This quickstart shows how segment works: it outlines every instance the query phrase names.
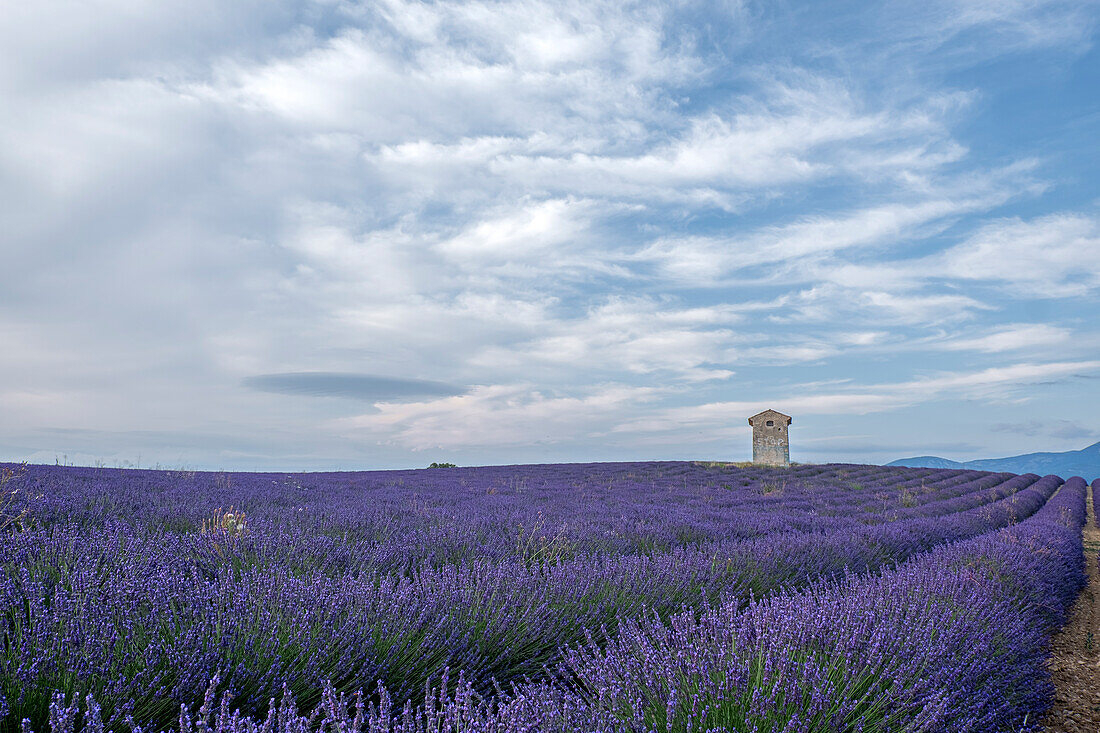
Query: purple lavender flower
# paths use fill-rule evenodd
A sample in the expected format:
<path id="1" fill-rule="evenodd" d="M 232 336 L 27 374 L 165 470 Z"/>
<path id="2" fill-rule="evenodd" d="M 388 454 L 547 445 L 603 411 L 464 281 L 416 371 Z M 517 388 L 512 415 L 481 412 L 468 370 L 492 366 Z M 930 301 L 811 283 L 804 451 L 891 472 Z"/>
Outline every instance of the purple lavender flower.
<path id="1" fill-rule="evenodd" d="M 23 531 L 0 534 L 0 727 L 38 730 L 357 731 L 408 733 L 433 731 L 1016 730 L 1045 706 L 1050 685 L 1042 669 L 1044 645 L 1082 583 L 1080 532 L 1086 487 L 1082 480 L 966 471 L 832 465 L 771 469 L 670 462 L 533 466 L 327 474 L 225 474 L 30 467 L 22 478 L 28 496 L 40 496 Z M 247 512 L 247 532 L 204 521 L 228 505 Z"/>

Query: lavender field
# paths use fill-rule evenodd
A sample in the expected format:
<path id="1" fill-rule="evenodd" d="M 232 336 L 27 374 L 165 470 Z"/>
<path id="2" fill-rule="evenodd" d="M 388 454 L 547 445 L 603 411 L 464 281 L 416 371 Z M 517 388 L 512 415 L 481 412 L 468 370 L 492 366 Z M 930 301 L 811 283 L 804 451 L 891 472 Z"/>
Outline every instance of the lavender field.
<path id="1" fill-rule="evenodd" d="M 1052 694 L 1044 664 L 1047 644 L 1084 582 L 1082 540 L 1087 485 L 1081 478 L 848 465 L 806 465 L 783 469 L 677 462 L 461 468 L 353 473 L 269 474 L 7 466 L 5 515 L 14 519 L 0 533 L 0 727 L 5 731 L 362 731 L 404 733 L 435 731 L 1033 731 Z"/>

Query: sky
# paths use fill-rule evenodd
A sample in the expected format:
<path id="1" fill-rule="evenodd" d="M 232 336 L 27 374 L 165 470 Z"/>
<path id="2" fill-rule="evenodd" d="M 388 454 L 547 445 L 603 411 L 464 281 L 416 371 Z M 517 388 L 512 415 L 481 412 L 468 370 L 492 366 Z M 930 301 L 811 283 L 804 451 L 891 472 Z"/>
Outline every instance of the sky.
<path id="1" fill-rule="evenodd" d="M 658 459 L 746 460 L 752 455 L 749 416 L 767 407 L 789 413 L 792 461 L 879 463 L 924 453 L 964 459 L 1081 448 L 1100 439 L 1100 4 L 1093 0 L 928 0 L 924 2 L 468 2 L 221 0 L 3 3 L 0 34 L 0 460 L 275 471 Z"/>

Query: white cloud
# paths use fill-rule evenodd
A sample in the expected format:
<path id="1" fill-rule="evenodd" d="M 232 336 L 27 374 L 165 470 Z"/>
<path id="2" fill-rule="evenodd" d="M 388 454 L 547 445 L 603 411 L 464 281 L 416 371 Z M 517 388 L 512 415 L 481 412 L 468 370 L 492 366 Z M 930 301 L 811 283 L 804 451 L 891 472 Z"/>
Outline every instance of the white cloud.
<path id="1" fill-rule="evenodd" d="M 797 271 L 803 258 L 828 256 L 853 248 L 893 242 L 912 234 L 917 227 L 951 216 L 988 208 L 994 201 L 984 199 L 935 200 L 912 204 L 891 204 L 864 210 L 842 217 L 818 217 L 776 227 L 768 227 L 745 236 L 728 238 L 696 237 L 658 240 L 636 255 L 640 260 L 657 262 L 664 273 L 673 278 L 696 282 L 719 282 L 738 270 L 769 264 L 789 263 Z"/>
<path id="2" fill-rule="evenodd" d="M 936 158 L 944 145 L 954 152 L 932 164 L 939 165 L 958 156 L 957 145 L 942 140 L 942 128 L 927 114 L 905 110 L 865 113 L 844 87 L 811 77 L 797 79 L 794 85 L 773 79 L 766 82 L 767 95 L 763 101 L 747 100 L 726 114 L 713 113 L 689 118 L 690 125 L 675 139 L 627 154 L 581 149 L 549 151 L 534 155 L 519 149 L 508 155 L 497 155 L 488 166 L 493 174 L 551 191 L 565 189 L 616 198 L 654 197 L 666 200 L 688 200 L 693 196 L 697 203 L 739 208 L 747 190 L 807 182 L 835 176 L 870 177 L 927 167 L 929 156 Z M 876 155 L 859 155 L 867 148 L 877 148 Z"/>
<path id="3" fill-rule="evenodd" d="M 0 171 L 22 182 L 21 190 L 15 192 L 17 205 L 4 206 L 12 223 L 24 222 L 25 231 L 32 231 L 74 209 L 82 213 L 96 206 L 117 207 L 111 192 L 166 186 L 167 170 L 192 177 L 191 162 L 206 155 L 205 142 L 192 125 L 203 123 L 203 112 L 195 102 L 147 79 L 94 81 L 81 89 L 35 93 L 0 121 L 0 135 L 20 143 L 0 147 Z"/>
<path id="4" fill-rule="evenodd" d="M 849 326 L 860 324 L 864 325 L 933 326 L 970 319 L 978 312 L 991 309 L 988 305 L 966 295 L 950 293 L 899 293 L 874 289 L 861 290 L 844 288 L 828 283 L 804 290 L 780 300 L 776 305 L 783 308 L 770 318 L 776 323 L 826 323 L 839 322 Z"/>
<path id="5" fill-rule="evenodd" d="M 572 200 L 551 199 L 543 201 L 526 201 L 472 224 L 454 236 L 444 239 L 434 246 L 435 251 L 469 271 L 474 269 L 503 276 L 526 277 L 553 275 L 561 278 L 569 273 L 587 274 L 617 271 L 626 274 L 621 268 L 616 268 L 602 248 L 592 227 L 599 207 L 596 202 Z"/>
<path id="6" fill-rule="evenodd" d="M 1097 218 L 1075 213 L 1061 213 L 1036 218 L 1029 221 L 1013 218 L 994 221 L 982 227 L 963 242 L 929 263 L 934 271 L 951 278 L 1005 282 L 1033 297 L 1064 298 L 1088 294 L 1100 286 L 1100 222 Z"/>
<path id="7" fill-rule="evenodd" d="M 1067 45 L 1076 46 L 1088 41 L 1089 31 L 1095 22 L 1086 8 L 1090 3 L 1081 3 L 1064 0 L 947 0 L 932 5 L 938 10 L 944 10 L 940 26 L 945 35 L 958 35 L 974 29 L 985 29 L 999 38 L 1001 48 L 1020 49 Z"/>
<path id="8" fill-rule="evenodd" d="M 544 394 L 532 385 L 492 385 L 476 387 L 464 395 L 415 403 L 377 403 L 378 412 L 341 420 L 333 425 L 339 429 L 372 436 L 383 442 L 414 450 L 438 448 L 453 449 L 474 446 L 506 446 L 552 443 L 579 443 L 605 432 L 619 419 L 655 397 L 659 390 L 618 385 L 607 385 L 590 389 L 577 396 Z"/>
<path id="9" fill-rule="evenodd" d="M 666 105 L 636 106 L 610 94 L 596 98 L 583 114 L 550 121 L 531 131 L 506 121 L 486 122 L 494 134 L 474 134 L 461 124 L 451 126 L 451 135 L 420 128 L 408 131 L 415 141 L 383 145 L 365 154 L 365 160 L 394 187 L 407 188 L 411 197 L 425 194 L 459 196 L 472 185 L 494 192 L 516 187 L 545 196 L 573 196 L 736 209 L 768 195 L 765 190 L 787 184 L 806 184 L 823 178 L 870 179 L 893 177 L 910 187 L 916 178 L 959 158 L 965 151 L 947 135 L 942 118 L 954 107 L 938 97 L 924 102 L 925 106 L 868 111 L 847 85 L 805 71 L 780 78 L 757 75 L 753 80 L 760 92 L 736 98 L 726 109 L 670 118 Z M 612 73 L 605 85 L 623 79 Z M 539 94 L 545 93 L 543 81 L 535 83 Z M 662 80 L 669 85 L 678 81 L 674 75 Z"/>
<path id="10" fill-rule="evenodd" d="M 654 416 L 620 424 L 615 428 L 615 432 L 668 432 L 708 425 L 720 426 L 729 424 L 736 418 L 771 408 L 793 415 L 859 415 L 897 410 L 904 407 L 947 398 L 993 400 L 1005 400 L 1016 397 L 1021 388 L 1044 381 L 1100 371 L 1100 360 L 1071 362 L 1023 363 L 971 372 L 957 372 L 893 383 L 862 385 L 831 392 L 766 397 L 749 401 L 725 401 L 673 408 L 657 412 Z"/>
<path id="11" fill-rule="evenodd" d="M 843 17 L 845 49 L 813 28 L 774 27 L 780 16 L 739 7 L 541 1 L 241 3 L 105 0 L 71 6 L 48 1 L 15 6 L 0 22 L 1 137 L 14 143 L 0 150 L 0 246 L 9 277 L 0 306 L 8 347 L 0 359 L 0 413 L 20 426 L 112 429 L 113 441 L 136 430 L 182 426 L 193 436 L 215 423 L 222 434 L 315 435 L 346 455 L 361 455 L 326 426 L 355 409 L 233 391 L 247 375 L 302 371 L 374 373 L 486 386 L 453 401 L 385 406 L 356 429 L 393 453 L 410 446 L 567 442 L 637 420 L 661 418 L 654 395 L 674 406 L 752 379 L 754 369 L 801 365 L 798 410 L 883 409 L 965 388 L 851 377 L 842 359 L 866 353 L 899 374 L 951 364 L 964 349 L 977 368 L 1037 344 L 1084 350 L 1095 340 L 1086 317 L 1059 314 L 1058 328 L 1027 301 L 1057 297 L 1064 308 L 1096 296 L 1098 220 L 1086 211 L 1016 219 L 1011 205 L 1026 196 L 1041 210 L 1042 180 L 1056 162 L 1026 160 L 1000 169 L 968 124 L 990 104 L 985 88 L 954 89 L 926 69 L 961 55 L 950 42 L 990 39 L 982 53 L 1081 42 L 1087 22 L 1061 36 L 1057 19 L 1081 18 L 1060 4 L 1012 2 L 1003 15 L 982 4 L 936 5 L 866 39 Z M 891 45 L 891 68 L 864 51 L 875 44 Z"/>
<path id="12" fill-rule="evenodd" d="M 827 281 L 859 289 L 894 287 L 909 288 L 925 279 L 929 271 L 941 272 L 928 258 L 904 258 L 908 251 L 929 237 L 942 232 L 964 216 L 988 211 L 1037 186 L 1030 178 L 1035 161 L 1027 160 L 982 174 L 922 183 L 915 191 L 898 192 L 897 201 L 831 215 L 808 217 L 777 225 L 770 225 L 730 236 L 697 236 L 661 237 L 638 252 L 637 260 L 655 263 L 666 277 L 695 284 L 721 284 L 737 278 L 739 271 L 751 270 L 756 278 L 764 267 L 763 277 L 785 282 Z M 869 251 L 878 255 L 867 265 L 861 256 Z"/>
<path id="13" fill-rule="evenodd" d="M 390 2 L 381 8 L 363 8 L 362 27 L 345 28 L 329 40 L 296 54 L 255 63 L 225 62 L 213 82 L 200 88 L 212 98 L 273 114 L 297 125 L 353 132 L 373 143 L 403 143 L 416 136 L 453 139 L 493 128 L 526 135 L 547 128 L 570 130 L 607 122 L 609 113 L 643 114 L 653 101 L 649 86 L 683 78 L 696 64 L 690 48 L 679 49 L 665 38 L 662 13 L 656 9 L 631 9 L 612 4 L 522 2 L 509 4 L 476 2 L 423 4 Z M 375 9 L 387 22 L 378 24 Z"/>
<path id="14" fill-rule="evenodd" d="M 980 351 L 990 353 L 1063 345 L 1071 340 L 1072 330 L 1046 324 L 1012 324 L 981 336 L 967 336 L 951 339 L 938 344 L 936 348 L 957 351 Z"/>
<path id="15" fill-rule="evenodd" d="M 594 307 L 578 318 L 548 318 L 520 342 L 489 348 L 473 358 L 472 363 L 485 368 L 551 365 L 573 371 L 580 369 L 613 374 L 619 372 L 638 374 L 666 373 L 677 379 L 692 381 L 729 378 L 733 372 L 722 366 L 728 346 L 739 340 L 731 328 L 743 318 L 736 310 L 725 306 L 680 308 L 656 300 L 636 299 L 614 299 Z"/>

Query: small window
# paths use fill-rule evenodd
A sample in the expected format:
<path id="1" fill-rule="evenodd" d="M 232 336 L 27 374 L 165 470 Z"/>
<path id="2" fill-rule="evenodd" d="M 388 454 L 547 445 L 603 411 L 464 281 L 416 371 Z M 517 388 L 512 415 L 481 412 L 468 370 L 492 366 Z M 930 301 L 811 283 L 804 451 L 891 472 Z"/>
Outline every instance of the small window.
<path id="1" fill-rule="evenodd" d="M 770 427 L 774 426 L 774 422 L 773 420 L 769 420 L 767 421 L 766 422 L 766 426 Z"/>

